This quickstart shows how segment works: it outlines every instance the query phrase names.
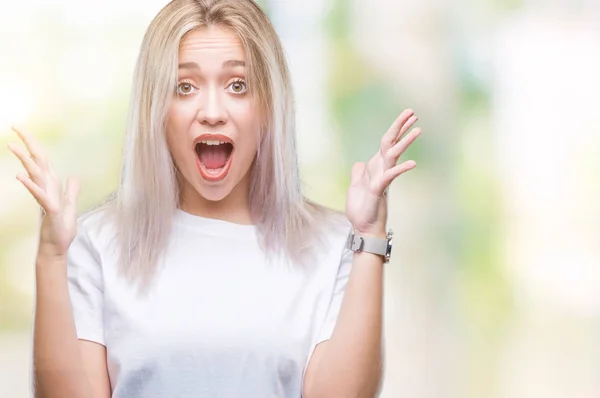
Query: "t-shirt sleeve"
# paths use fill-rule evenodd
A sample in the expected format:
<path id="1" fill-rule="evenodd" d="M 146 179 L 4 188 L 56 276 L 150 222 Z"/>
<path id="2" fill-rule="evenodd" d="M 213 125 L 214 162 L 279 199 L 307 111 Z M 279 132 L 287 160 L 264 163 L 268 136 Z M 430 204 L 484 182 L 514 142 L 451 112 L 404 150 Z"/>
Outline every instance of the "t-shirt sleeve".
<path id="1" fill-rule="evenodd" d="M 77 234 L 68 251 L 68 265 L 67 270 L 70 299 L 73 312 L 77 335 L 79 339 L 90 341 L 105 345 L 103 318 L 103 294 L 104 290 L 101 263 L 99 254 L 93 245 L 83 223 L 79 222 Z"/>
<path id="2" fill-rule="evenodd" d="M 330 339 L 336 323 L 348 282 L 352 264 L 353 256 L 353 252 L 347 249 L 344 249 L 337 272 L 332 293 L 327 312 L 327 314 L 319 332 L 316 344 Z"/>
<path id="3" fill-rule="evenodd" d="M 336 324 L 348 282 L 353 260 L 353 252 L 345 248 L 337 266 L 333 283 L 333 289 L 329 290 L 331 292 L 324 303 L 326 307 L 324 320 L 320 322 L 314 334 L 306 363 L 304 369 L 305 374 L 315 349 L 317 345 L 330 339 Z"/>

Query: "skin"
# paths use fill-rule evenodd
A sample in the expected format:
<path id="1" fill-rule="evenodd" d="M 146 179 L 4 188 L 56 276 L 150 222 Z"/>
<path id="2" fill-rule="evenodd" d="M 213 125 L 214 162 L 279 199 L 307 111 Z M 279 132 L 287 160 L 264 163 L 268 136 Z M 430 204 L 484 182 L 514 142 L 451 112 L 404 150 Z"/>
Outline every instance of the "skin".
<path id="1" fill-rule="evenodd" d="M 229 83 L 245 78 L 245 68 L 239 66 L 222 68 L 225 60 L 245 61 L 245 55 L 239 42 L 231 32 L 220 28 L 193 31 L 181 44 L 180 64 L 197 64 L 200 68 L 180 68 L 178 80 L 191 85 L 178 86 L 180 91 L 190 94 L 175 96 L 170 108 L 167 129 L 169 146 L 182 184 L 182 209 L 191 213 L 238 223 L 250 223 L 248 200 L 248 175 L 260 139 L 256 108 L 249 90 L 244 96 L 231 91 L 243 91 L 239 84 L 233 88 Z M 67 251 L 76 234 L 76 204 L 79 188 L 78 179 L 69 178 L 65 188 L 53 170 L 41 145 L 22 128 L 13 127 L 26 148 L 11 143 L 8 148 L 21 162 L 26 171 L 18 174 L 17 178 L 43 208 L 36 266 L 36 284 L 37 294 L 34 335 L 34 374 L 37 385 L 36 397 L 82 397 L 108 398 L 110 394 L 105 347 L 77 339 L 68 293 L 66 270 Z M 309 363 L 303 385 L 303 397 L 374 397 L 381 381 L 381 348 L 383 281 L 383 258 L 379 256 L 364 252 L 354 254 L 352 269 L 339 316 L 331 339 L 318 345 Z M 420 128 L 410 129 L 417 120 L 412 110 L 404 110 L 382 138 L 380 149 L 368 162 L 354 164 L 346 200 L 346 214 L 358 235 L 385 237 L 387 217 L 387 188 L 395 178 L 416 166 L 414 161 L 397 162 L 403 152 L 421 133 Z M 231 138 L 235 144 L 235 155 L 227 178 L 217 182 L 204 181 L 198 172 L 192 142 L 203 132 L 217 132 Z"/>
<path id="2" fill-rule="evenodd" d="M 182 190 L 182 209 L 192 214 L 221 219 L 228 218 L 234 222 L 245 224 L 251 223 L 249 211 L 249 170 L 256 155 L 260 137 L 258 113 L 252 93 L 246 82 L 245 52 L 238 38 L 232 31 L 218 27 L 212 27 L 191 31 L 180 44 L 177 95 L 173 98 L 168 114 L 167 133 L 170 150 L 180 175 Z M 198 170 L 193 140 L 203 133 L 219 133 L 231 139 L 234 144 L 233 160 L 227 176 L 222 181 L 212 182 L 203 179 Z M 227 61 L 237 61 L 233 65 Z"/>
<path id="3" fill-rule="evenodd" d="M 73 177 L 69 178 L 64 189 L 60 180 L 49 163 L 45 150 L 31 135 L 21 128 L 12 127 L 24 144 L 25 148 L 12 143 L 7 146 L 21 162 L 27 172 L 17 173 L 17 178 L 28 190 L 41 206 L 42 212 L 38 250 L 36 258 L 36 301 L 35 306 L 33 352 L 33 373 L 36 398 L 84 397 L 105 398 L 110 397 L 110 386 L 106 362 L 106 349 L 102 345 L 77 339 L 67 282 L 67 251 L 76 233 L 76 200 L 79 189 L 79 181 Z"/>
<path id="4" fill-rule="evenodd" d="M 335 397 L 375 397 L 380 387 L 383 366 L 381 349 L 383 318 L 383 281 L 384 265 L 382 256 L 361 252 L 354 254 L 352 267 L 338 318 L 331 339 L 317 346 L 307 368 L 303 388 L 303 398 Z M 387 189 L 392 181 L 400 175 L 416 166 L 415 162 L 411 160 L 396 164 L 401 154 L 414 142 L 421 132 L 418 127 L 408 132 L 417 119 L 411 109 L 403 111 L 382 138 L 379 151 L 366 163 L 354 164 L 346 200 L 346 215 L 358 235 L 386 238 L 387 204 Z"/>

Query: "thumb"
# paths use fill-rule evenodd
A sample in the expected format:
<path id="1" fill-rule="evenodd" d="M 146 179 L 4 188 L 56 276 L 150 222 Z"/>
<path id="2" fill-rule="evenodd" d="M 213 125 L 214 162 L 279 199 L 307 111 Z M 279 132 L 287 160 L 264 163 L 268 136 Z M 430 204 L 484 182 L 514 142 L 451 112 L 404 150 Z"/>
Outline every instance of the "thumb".
<path id="1" fill-rule="evenodd" d="M 69 176 L 67 180 L 66 187 L 64 195 L 65 203 L 64 201 L 66 207 L 71 207 L 76 208 L 76 202 L 80 189 L 80 183 L 79 179 L 73 176 Z"/>
<path id="2" fill-rule="evenodd" d="M 358 162 L 353 165 L 351 172 L 351 185 L 353 185 L 359 181 L 364 173 L 365 169 L 365 163 L 361 162 Z"/>

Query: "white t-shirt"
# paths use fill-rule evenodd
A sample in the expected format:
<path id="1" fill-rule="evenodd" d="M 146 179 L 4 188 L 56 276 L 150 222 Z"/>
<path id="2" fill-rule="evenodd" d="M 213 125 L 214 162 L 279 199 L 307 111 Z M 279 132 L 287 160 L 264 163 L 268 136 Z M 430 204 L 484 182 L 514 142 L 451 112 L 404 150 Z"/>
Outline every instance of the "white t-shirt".
<path id="1" fill-rule="evenodd" d="M 286 260 L 268 264 L 258 244 L 256 227 L 194 216 L 179 210 L 176 214 L 163 268 L 158 275 L 156 286 L 146 298 L 138 298 L 136 291 L 116 274 L 116 247 L 111 227 L 95 228 L 105 221 L 100 214 L 94 214 L 80 221 L 78 233 L 69 251 L 68 270 L 69 288 L 78 337 L 106 346 L 108 370 L 114 398 L 213 398 L 217 397 L 300 398 L 306 365 L 316 345 L 330 338 L 336 321 L 351 268 L 352 252 L 344 248 L 350 224 L 334 228 L 326 236 L 322 250 L 318 251 L 314 266 L 301 268 L 288 264 Z"/>

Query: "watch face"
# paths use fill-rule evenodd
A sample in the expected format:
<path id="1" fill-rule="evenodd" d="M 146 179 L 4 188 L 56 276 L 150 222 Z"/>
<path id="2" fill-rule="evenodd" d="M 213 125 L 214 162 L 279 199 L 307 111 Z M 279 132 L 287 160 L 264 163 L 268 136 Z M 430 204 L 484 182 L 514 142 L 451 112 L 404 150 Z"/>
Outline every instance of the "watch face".
<path id="1" fill-rule="evenodd" d="M 393 239 L 393 232 L 390 230 L 388 233 L 388 242 L 386 250 L 385 258 L 386 262 L 388 262 L 391 256 Z"/>

